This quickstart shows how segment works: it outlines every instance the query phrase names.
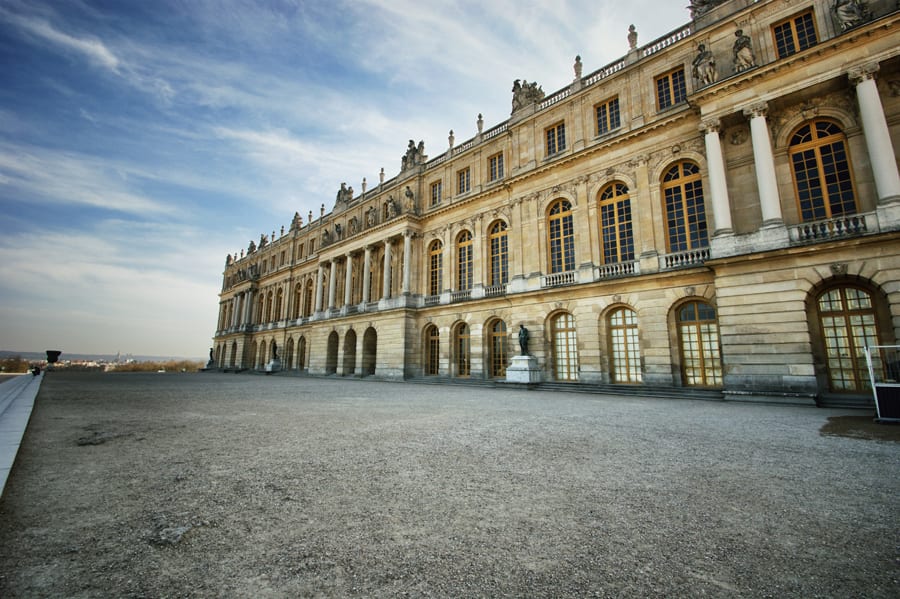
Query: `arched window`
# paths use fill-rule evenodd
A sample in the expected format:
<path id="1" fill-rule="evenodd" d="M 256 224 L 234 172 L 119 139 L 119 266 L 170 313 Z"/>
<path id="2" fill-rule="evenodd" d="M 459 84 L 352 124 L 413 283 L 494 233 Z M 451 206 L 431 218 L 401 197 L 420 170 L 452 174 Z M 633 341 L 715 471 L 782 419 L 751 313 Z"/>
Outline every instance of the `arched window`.
<path id="1" fill-rule="evenodd" d="M 678 311 L 677 316 L 682 362 L 682 373 L 683 381 L 686 386 L 722 386 L 722 371 L 719 335 L 715 309 L 707 303 L 694 301 L 683 305 Z"/>
<path id="2" fill-rule="evenodd" d="M 634 261 L 634 244 L 629 191 L 626 185 L 620 182 L 614 182 L 605 187 L 599 195 L 600 231 L 604 264 Z"/>
<path id="3" fill-rule="evenodd" d="M 614 310 L 608 316 L 610 367 L 611 378 L 613 383 L 640 383 L 642 379 L 641 362 L 638 333 L 638 326 L 636 313 L 631 309 L 622 307 Z"/>
<path id="4" fill-rule="evenodd" d="M 488 327 L 489 334 L 488 347 L 489 354 L 488 359 L 491 378 L 498 378 L 506 376 L 508 344 L 507 327 L 503 320 L 497 319 L 490 323 Z"/>
<path id="5" fill-rule="evenodd" d="M 838 392 L 859 392 L 870 389 L 868 374 L 864 351 L 866 346 L 880 345 L 879 340 L 876 314 L 871 295 L 863 289 L 855 287 L 837 287 L 824 292 L 817 298 L 818 317 L 824 343 L 830 390 Z"/>
<path id="6" fill-rule="evenodd" d="M 815 120 L 800 127 L 791 137 L 789 150 L 796 192 L 802 221 L 813 221 L 856 213 L 857 209 L 845 135 L 837 124 L 828 120 Z"/>
<path id="7" fill-rule="evenodd" d="M 291 318 L 296 319 L 300 318 L 302 314 L 302 286 L 299 282 L 294 287 L 293 301 L 292 314 Z"/>
<path id="8" fill-rule="evenodd" d="M 273 304 L 273 294 L 271 290 L 266 294 L 265 311 L 265 318 L 264 322 L 272 322 Z"/>
<path id="9" fill-rule="evenodd" d="M 261 294 L 256 303 L 256 317 L 254 323 L 257 324 L 264 322 L 263 320 L 265 301 L 265 297 Z"/>
<path id="10" fill-rule="evenodd" d="M 425 356 L 424 365 L 425 375 L 434 376 L 439 374 L 440 354 L 440 336 L 438 328 L 432 324 L 425 328 Z"/>
<path id="11" fill-rule="evenodd" d="M 573 271 L 575 267 L 574 231 L 572 210 L 570 201 L 560 199 L 552 204 L 548 213 L 548 265 L 550 274 Z"/>
<path id="12" fill-rule="evenodd" d="M 428 294 L 433 296 L 441 294 L 442 284 L 442 266 L 443 248 L 441 240 L 434 240 L 429 247 L 429 287 Z"/>
<path id="13" fill-rule="evenodd" d="M 502 285 L 508 283 L 508 248 L 507 225 L 504 221 L 496 221 L 490 225 L 488 230 L 490 249 L 489 280 L 491 286 Z"/>
<path id="14" fill-rule="evenodd" d="M 701 177 L 698 165 L 689 161 L 681 161 L 671 166 L 665 173 L 662 179 L 662 191 L 664 199 L 667 228 L 668 252 L 677 252 L 708 247 L 707 226 Z"/>
<path id="15" fill-rule="evenodd" d="M 274 311 L 273 320 L 281 320 L 283 303 L 283 296 L 284 294 L 283 289 L 279 288 L 276 294 Z"/>
<path id="16" fill-rule="evenodd" d="M 466 377 L 470 376 L 471 370 L 470 338 L 470 329 L 464 322 L 455 328 L 454 338 L 456 374 L 460 377 Z"/>
<path id="17" fill-rule="evenodd" d="M 553 370 L 555 379 L 561 381 L 578 381 L 578 357 L 576 329 L 574 315 L 567 313 L 560 313 L 551 320 L 551 327 Z"/>
<path id="18" fill-rule="evenodd" d="M 312 279 L 308 279 L 305 286 L 305 290 L 303 306 L 303 317 L 309 317 L 312 315 L 314 308 L 314 283 Z"/>
<path id="19" fill-rule="evenodd" d="M 305 337 L 300 337 L 298 344 L 297 357 L 297 367 L 300 371 L 306 367 L 306 341 Z"/>
<path id="20" fill-rule="evenodd" d="M 471 289 L 473 284 L 473 258 L 472 235 L 470 231 L 462 231 L 457 238 L 457 286 L 460 291 Z"/>

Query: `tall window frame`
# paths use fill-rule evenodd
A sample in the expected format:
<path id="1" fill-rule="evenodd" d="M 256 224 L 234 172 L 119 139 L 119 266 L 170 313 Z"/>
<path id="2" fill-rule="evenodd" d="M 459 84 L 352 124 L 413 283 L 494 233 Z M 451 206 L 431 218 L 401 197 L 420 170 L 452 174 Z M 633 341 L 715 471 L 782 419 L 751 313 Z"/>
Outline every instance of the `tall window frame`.
<path id="1" fill-rule="evenodd" d="M 661 185 L 667 228 L 667 249 L 672 253 L 708 247 L 708 226 L 706 217 L 704 196 L 699 166 L 693 161 L 683 160 L 670 165 L 663 174 Z"/>
<path id="2" fill-rule="evenodd" d="M 660 111 L 685 102 L 687 98 L 685 70 L 683 66 L 657 76 L 655 79 L 657 106 Z"/>
<path id="3" fill-rule="evenodd" d="M 562 152 L 566 149 L 565 121 L 561 121 L 549 127 L 545 130 L 546 148 L 546 155 L 549 157 Z"/>
<path id="4" fill-rule="evenodd" d="M 496 319 L 489 323 L 487 330 L 489 331 L 488 350 L 488 364 L 490 369 L 489 373 L 491 378 L 502 378 L 506 376 L 506 371 L 508 364 L 508 336 L 506 324 L 502 319 Z"/>
<path id="5" fill-rule="evenodd" d="M 489 157 L 488 161 L 489 171 L 489 181 L 493 182 L 504 178 L 504 156 L 502 151 Z"/>
<path id="6" fill-rule="evenodd" d="M 773 24 L 771 28 L 775 50 L 779 59 L 787 57 L 816 45 L 818 43 L 813 9 L 809 9 L 803 12 Z"/>
<path id="7" fill-rule="evenodd" d="M 723 373 L 719 332 L 716 311 L 712 305 L 704 301 L 690 301 L 680 306 L 676 313 L 681 361 L 682 380 L 685 386 L 700 387 L 721 387 L 723 382 Z"/>
<path id="8" fill-rule="evenodd" d="M 456 377 L 467 378 L 471 375 L 471 339 L 469 326 L 465 323 L 460 323 L 454 330 L 454 352 Z"/>
<path id="9" fill-rule="evenodd" d="M 629 189 L 623 182 L 615 181 L 605 186 L 598 195 L 598 210 L 602 257 L 603 264 L 610 264 L 628 262 L 635 260 L 633 231 Z"/>
<path id="10" fill-rule="evenodd" d="M 456 239 L 457 261 L 457 289 L 460 291 L 470 290 L 473 286 L 473 268 L 474 264 L 473 255 L 473 236 L 470 230 L 464 230 L 458 234 Z"/>
<path id="11" fill-rule="evenodd" d="M 314 284 L 312 279 L 308 279 L 304 286 L 304 294 L 303 317 L 307 318 L 311 316 L 314 310 Z"/>
<path id="12" fill-rule="evenodd" d="M 429 246 L 428 257 L 429 255 L 429 280 L 428 295 L 434 296 L 440 294 L 442 290 L 443 266 L 443 243 L 439 240 L 433 240 Z"/>
<path id="13" fill-rule="evenodd" d="M 440 333 L 438 327 L 433 324 L 429 324 L 424 331 L 425 348 L 424 365 L 424 374 L 427 376 L 437 376 L 440 372 Z"/>
<path id="14" fill-rule="evenodd" d="M 552 359 L 554 379 L 558 381 L 573 382 L 578 381 L 578 355 L 576 323 L 573 314 L 566 312 L 562 312 L 553 316 L 551 320 Z"/>
<path id="15" fill-rule="evenodd" d="M 434 181 L 430 186 L 430 204 L 432 207 L 440 205 L 442 200 L 442 180 Z"/>
<path id="16" fill-rule="evenodd" d="M 607 321 L 610 362 L 610 377 L 613 383 L 620 384 L 636 384 L 642 382 L 642 373 L 637 313 L 629 307 L 621 306 L 611 311 L 607 317 Z"/>
<path id="17" fill-rule="evenodd" d="M 457 171 L 457 194 L 460 195 L 467 193 L 471 190 L 471 167 L 466 167 Z"/>
<path id="18" fill-rule="evenodd" d="M 595 105 L 596 122 L 597 124 L 596 135 L 601 136 L 619 128 L 621 125 L 621 119 L 619 103 L 619 97 L 615 96 Z"/>
<path id="19" fill-rule="evenodd" d="M 871 388 L 864 351 L 866 346 L 880 345 L 878 316 L 873 295 L 869 290 L 853 285 L 843 285 L 828 288 L 818 295 L 816 302 L 818 321 L 824 347 L 829 390 L 838 393 L 858 393 L 869 392 Z"/>
<path id="20" fill-rule="evenodd" d="M 571 202 L 565 199 L 558 199 L 552 203 L 548 210 L 547 221 L 548 251 L 548 270 L 550 274 L 575 271 L 575 252 L 574 221 Z"/>
<path id="21" fill-rule="evenodd" d="M 789 138 L 789 153 L 796 197 L 801 221 L 808 222 L 857 213 L 858 209 L 853 175 L 846 136 L 838 123 L 830 119 L 815 119 L 800 126 Z"/>
<path id="22" fill-rule="evenodd" d="M 508 227 L 506 222 L 499 220 L 490 224 L 488 230 L 489 252 L 489 259 L 488 278 L 490 286 L 505 285 L 508 281 L 509 274 L 508 259 Z"/>

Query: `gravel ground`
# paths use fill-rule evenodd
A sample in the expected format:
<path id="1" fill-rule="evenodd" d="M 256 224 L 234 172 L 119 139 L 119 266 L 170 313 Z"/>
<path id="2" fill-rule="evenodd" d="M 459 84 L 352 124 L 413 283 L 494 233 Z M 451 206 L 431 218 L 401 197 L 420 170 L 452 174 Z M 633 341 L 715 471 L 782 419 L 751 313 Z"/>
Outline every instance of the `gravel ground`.
<path id="1" fill-rule="evenodd" d="M 798 407 L 618 397 L 376 382 L 219 374 L 82 374 L 59 371 L 47 375 L 0 507 L 0 597 L 296 597 L 300 596 L 579 597 L 719 596 L 726 597 L 899 597 L 900 589 L 900 443 L 821 434 L 828 418 L 852 412 Z"/>

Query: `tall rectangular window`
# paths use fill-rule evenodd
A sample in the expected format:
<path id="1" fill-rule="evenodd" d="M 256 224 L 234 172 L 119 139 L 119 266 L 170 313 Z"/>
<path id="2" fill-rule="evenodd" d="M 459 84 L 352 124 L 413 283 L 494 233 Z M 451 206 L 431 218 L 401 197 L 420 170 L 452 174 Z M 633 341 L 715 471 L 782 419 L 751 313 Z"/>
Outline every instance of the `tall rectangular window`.
<path id="1" fill-rule="evenodd" d="M 566 147 L 565 132 L 565 123 L 559 123 L 546 130 L 546 151 L 548 157 L 563 151 Z"/>
<path id="2" fill-rule="evenodd" d="M 442 199 L 442 181 L 438 180 L 440 181 L 433 182 L 430 187 L 431 189 L 431 206 L 436 206 L 440 204 Z"/>
<path id="3" fill-rule="evenodd" d="M 468 167 L 457 172 L 457 180 L 458 184 L 457 189 L 457 194 L 460 195 L 469 192 L 471 188 L 471 172 Z"/>
<path id="4" fill-rule="evenodd" d="M 504 160 L 502 152 L 489 157 L 489 165 L 490 181 L 495 181 L 504 178 Z"/>
<path id="5" fill-rule="evenodd" d="M 657 101 L 659 111 L 683 102 L 686 100 L 686 84 L 683 66 L 677 69 L 656 77 Z"/>
<path id="6" fill-rule="evenodd" d="M 602 135 L 607 133 L 620 127 L 620 121 L 619 98 L 615 97 L 604 102 L 596 106 L 597 128 L 597 136 Z"/>
<path id="7" fill-rule="evenodd" d="M 812 9 L 801 14 L 775 24 L 772 28 L 777 53 L 779 58 L 783 58 L 816 45 L 817 40 Z"/>

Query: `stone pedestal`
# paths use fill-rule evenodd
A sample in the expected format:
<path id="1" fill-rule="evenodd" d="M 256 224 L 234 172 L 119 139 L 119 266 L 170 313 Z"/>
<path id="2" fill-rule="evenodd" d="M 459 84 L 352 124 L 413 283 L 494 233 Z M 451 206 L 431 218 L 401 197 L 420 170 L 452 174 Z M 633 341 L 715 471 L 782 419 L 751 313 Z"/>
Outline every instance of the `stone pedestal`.
<path id="1" fill-rule="evenodd" d="M 536 357 L 528 355 L 524 356 L 512 356 L 511 361 L 506 370 L 506 382 L 511 383 L 537 383 L 541 382 L 541 372 L 538 365 L 538 361 Z"/>
<path id="2" fill-rule="evenodd" d="M 281 371 L 282 365 L 279 359 L 274 359 L 270 361 L 265 365 L 265 373 L 271 373 Z"/>

